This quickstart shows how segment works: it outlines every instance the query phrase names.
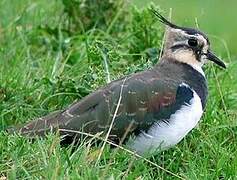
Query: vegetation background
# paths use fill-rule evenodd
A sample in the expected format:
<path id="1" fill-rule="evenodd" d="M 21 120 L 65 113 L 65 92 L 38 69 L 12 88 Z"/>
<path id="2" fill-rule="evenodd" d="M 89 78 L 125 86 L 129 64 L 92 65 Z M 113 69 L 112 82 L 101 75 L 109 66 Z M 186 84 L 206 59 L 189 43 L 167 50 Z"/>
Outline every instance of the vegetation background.
<path id="1" fill-rule="evenodd" d="M 184 26 L 198 27 L 209 35 L 214 50 L 228 65 L 228 69 L 224 70 L 217 68 L 211 63 L 205 66 L 205 72 L 209 82 L 209 100 L 205 113 L 199 126 L 174 148 L 147 159 L 137 158 L 134 154 L 121 150 L 110 149 L 107 145 L 102 155 L 98 160 L 98 147 L 93 147 L 90 142 L 83 142 L 76 150 L 71 147 L 60 147 L 58 135 L 50 135 L 44 140 L 38 139 L 33 143 L 23 137 L 8 134 L 3 130 L 10 126 L 16 125 L 65 107 L 76 99 L 80 99 L 99 87 L 107 83 L 109 79 L 113 80 L 124 75 L 150 68 L 157 62 L 164 30 L 163 26 L 149 13 L 150 0 L 143 1 L 135 0 L 128 3 L 121 0 L 54 0 L 50 1 L 46 0 L 0 0 L 0 127 L 0 179 L 70 179 L 172 179 L 176 178 L 193 179 L 237 179 L 237 173 L 237 89 L 236 65 L 237 51 L 236 47 L 237 37 L 235 33 L 237 28 L 236 13 L 235 9 L 237 2 L 233 0 L 226 2 L 219 0 L 196 1 L 180 0 L 173 1 L 169 0 L 154 1 L 153 5 L 167 16 L 172 7 L 172 20 Z"/>

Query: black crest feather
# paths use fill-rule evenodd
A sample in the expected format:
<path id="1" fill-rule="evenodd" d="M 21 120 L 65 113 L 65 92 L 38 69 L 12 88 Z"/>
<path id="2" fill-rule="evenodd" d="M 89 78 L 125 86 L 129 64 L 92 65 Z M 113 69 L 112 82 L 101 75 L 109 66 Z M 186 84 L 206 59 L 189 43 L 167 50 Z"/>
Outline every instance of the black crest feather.
<path id="1" fill-rule="evenodd" d="M 180 29 L 180 27 L 172 23 L 163 16 L 156 10 L 153 8 L 151 8 L 150 11 L 157 17 L 159 21 L 166 25 L 168 25 L 168 26 L 173 28 Z"/>
<path id="2" fill-rule="evenodd" d="M 176 25 L 172 23 L 163 16 L 156 10 L 154 8 L 150 8 L 150 11 L 157 17 L 160 22 L 172 28 L 179 29 L 185 31 L 187 34 L 192 35 L 198 34 L 202 35 L 207 41 L 209 45 L 210 43 L 208 37 L 202 32 L 196 29 L 187 27 L 183 27 Z"/>

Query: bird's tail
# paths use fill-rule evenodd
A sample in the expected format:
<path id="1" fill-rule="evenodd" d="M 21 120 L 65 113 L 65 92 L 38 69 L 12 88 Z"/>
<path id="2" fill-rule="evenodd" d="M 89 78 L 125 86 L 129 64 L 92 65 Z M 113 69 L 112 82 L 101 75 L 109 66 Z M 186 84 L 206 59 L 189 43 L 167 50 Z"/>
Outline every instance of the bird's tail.
<path id="1" fill-rule="evenodd" d="M 59 129 L 61 125 L 62 126 L 65 121 L 64 120 L 62 117 L 62 113 L 61 111 L 59 112 L 55 112 L 48 115 L 44 117 L 42 117 L 27 123 L 20 126 L 7 129 L 8 132 L 12 134 L 15 133 L 25 136 L 31 137 L 40 136 L 44 136 L 48 133 L 57 131 L 58 127 Z"/>

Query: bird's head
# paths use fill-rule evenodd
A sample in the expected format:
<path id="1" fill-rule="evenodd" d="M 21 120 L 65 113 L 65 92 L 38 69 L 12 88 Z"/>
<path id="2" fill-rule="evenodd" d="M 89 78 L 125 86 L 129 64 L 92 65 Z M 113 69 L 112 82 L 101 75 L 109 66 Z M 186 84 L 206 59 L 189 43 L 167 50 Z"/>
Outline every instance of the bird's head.
<path id="1" fill-rule="evenodd" d="M 215 55 L 211 52 L 209 39 L 208 38 L 204 33 L 196 29 L 192 28 L 181 27 L 174 24 L 169 21 L 165 18 L 158 12 L 157 11 L 152 9 L 152 11 L 160 21 L 166 25 L 167 25 L 166 37 L 165 40 L 163 52 L 163 57 L 166 57 L 171 58 L 180 62 L 185 63 L 190 65 L 197 70 L 200 70 L 203 64 L 208 60 L 212 61 L 218 65 L 224 68 L 226 68 L 225 64 Z"/>

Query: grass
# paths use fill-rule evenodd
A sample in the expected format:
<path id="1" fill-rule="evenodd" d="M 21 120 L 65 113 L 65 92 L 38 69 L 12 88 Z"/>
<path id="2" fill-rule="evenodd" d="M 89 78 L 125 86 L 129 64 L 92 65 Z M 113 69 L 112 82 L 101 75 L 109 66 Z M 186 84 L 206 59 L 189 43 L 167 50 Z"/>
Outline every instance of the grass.
<path id="1" fill-rule="evenodd" d="M 124 75 L 150 68 L 156 63 L 163 35 L 163 27 L 151 15 L 147 10 L 139 10 L 122 3 L 117 4 L 112 12 L 106 6 L 98 13 L 112 13 L 109 18 L 92 19 L 92 22 L 88 22 L 85 14 L 71 15 L 65 13 L 65 7 L 70 7 L 67 1 L 52 1 L 42 0 L 38 1 L 22 0 L 1 0 L 0 5 L 0 14 L 1 18 L 0 31 L 0 128 L 0 178 L 15 179 L 108 179 L 175 179 L 174 175 L 163 170 L 159 166 L 185 179 L 235 179 L 237 175 L 237 125 L 236 121 L 237 85 L 236 69 L 237 65 L 232 55 L 228 57 L 226 51 L 219 52 L 229 65 L 227 70 L 223 71 L 210 64 L 206 65 L 205 72 L 209 82 L 209 99 L 205 113 L 199 126 L 174 148 L 147 159 L 138 158 L 133 154 L 122 149 L 111 149 L 106 145 L 100 159 L 97 159 L 99 148 L 92 146 L 90 141 L 82 142 L 76 150 L 71 147 L 60 147 L 58 135 L 50 135 L 45 139 L 38 139 L 33 143 L 23 137 L 8 134 L 3 130 L 7 127 L 22 123 L 56 110 L 65 107 L 74 101 L 83 97 L 109 81 L 108 72 L 112 81 Z M 73 17 L 84 17 L 83 26 Z M 92 14 L 93 18 L 99 15 Z"/>

